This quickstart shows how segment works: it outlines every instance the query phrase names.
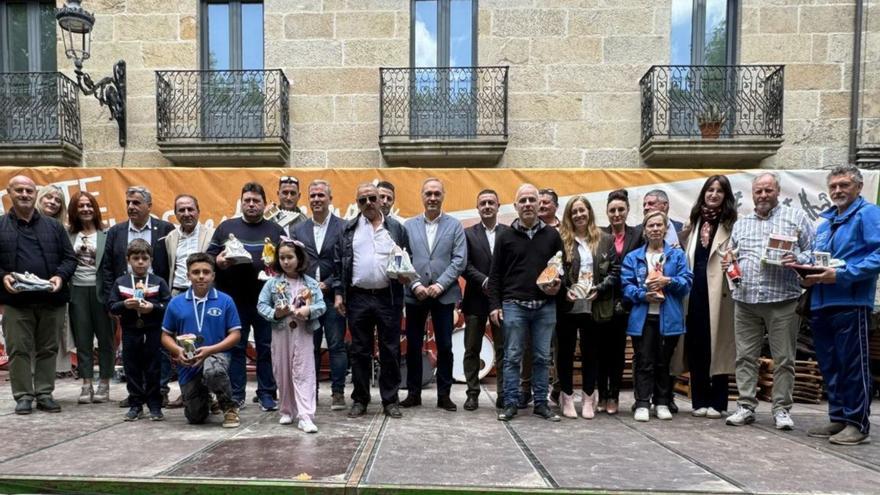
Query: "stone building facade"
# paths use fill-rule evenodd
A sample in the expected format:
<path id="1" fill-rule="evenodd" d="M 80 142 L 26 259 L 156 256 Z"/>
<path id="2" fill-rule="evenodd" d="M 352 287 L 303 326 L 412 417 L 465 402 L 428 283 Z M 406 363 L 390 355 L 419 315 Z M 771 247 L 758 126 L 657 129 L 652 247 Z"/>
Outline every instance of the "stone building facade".
<path id="1" fill-rule="evenodd" d="M 262 68 L 282 70 L 289 84 L 287 149 L 264 164 L 297 167 L 382 167 L 392 165 L 527 167 L 570 167 L 721 166 L 813 169 L 854 160 L 859 149 L 870 159 L 872 143 L 879 143 L 880 91 L 880 7 L 875 2 L 836 0 L 731 0 L 722 2 L 727 13 L 725 64 L 784 66 L 776 109 L 752 108 L 747 118 L 740 114 L 751 98 L 735 81 L 718 103 L 727 119 L 720 138 L 668 136 L 663 130 L 645 144 L 645 122 L 659 118 L 643 110 L 649 97 L 639 83 L 652 67 L 673 64 L 673 44 L 682 42 L 675 23 L 699 18 L 693 13 L 716 0 L 452 0 L 447 21 L 454 23 L 459 1 L 474 6 L 475 57 L 471 66 L 509 66 L 504 84 L 506 135 L 485 140 L 469 131 L 453 140 L 404 137 L 380 145 L 382 111 L 380 67 L 412 67 L 419 34 L 413 31 L 415 10 L 450 1 L 400 0 L 263 0 L 262 5 Z M 82 5 L 97 17 L 85 70 L 96 77 L 107 74 L 118 59 L 127 62 L 128 141 L 124 150 L 117 142 L 117 125 L 92 97 L 80 95 L 82 149 L 80 166 L 156 167 L 213 164 L 219 153 L 229 158 L 225 165 L 246 166 L 260 162 L 247 157 L 260 155 L 249 143 L 198 136 L 184 154 L 161 147 L 157 137 L 158 71 L 204 70 L 208 0 L 85 0 Z M 775 131 L 758 130 L 758 136 L 738 134 L 740 119 L 766 119 L 766 112 L 781 112 Z M 679 118 L 691 134 L 708 103 L 696 108 L 667 108 L 666 119 Z M 0 165 L 39 164 L 39 151 L 25 159 L 0 138 Z M 59 32 L 56 49 L 58 70 L 74 78 Z M 677 93 L 670 106 L 689 98 L 708 85 Z M 858 100 L 852 99 L 854 67 L 859 67 Z M 765 99 L 771 88 L 748 89 Z M 239 35 L 252 42 L 257 33 L 249 29 Z M 860 43 L 860 63 L 854 64 L 854 44 Z M 692 10 L 680 18 L 682 5 Z M 727 71 L 722 78 L 740 77 Z M 469 90 L 480 84 L 474 77 Z M 693 23 L 691 31 L 705 26 Z"/>

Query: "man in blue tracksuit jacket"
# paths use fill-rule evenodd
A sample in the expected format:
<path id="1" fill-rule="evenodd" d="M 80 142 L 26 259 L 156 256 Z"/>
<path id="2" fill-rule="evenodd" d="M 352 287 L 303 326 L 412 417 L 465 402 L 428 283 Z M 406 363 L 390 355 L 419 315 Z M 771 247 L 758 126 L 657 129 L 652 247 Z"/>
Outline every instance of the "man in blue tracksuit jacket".
<path id="1" fill-rule="evenodd" d="M 829 438 L 830 442 L 841 445 L 856 445 L 869 442 L 869 418 L 872 395 L 868 348 L 869 317 L 873 306 L 877 277 L 880 272 L 880 208 L 861 197 L 863 179 L 859 169 L 849 164 L 832 169 L 827 178 L 829 194 L 835 206 L 820 214 L 826 220 L 817 228 L 814 251 L 831 252 L 831 258 L 843 260 L 846 264 L 842 267 L 827 269 L 819 274 L 807 275 L 802 285 L 812 286 L 811 309 L 811 322 L 818 361 L 827 388 L 830 423 L 809 430 L 808 434 L 814 437 Z"/>

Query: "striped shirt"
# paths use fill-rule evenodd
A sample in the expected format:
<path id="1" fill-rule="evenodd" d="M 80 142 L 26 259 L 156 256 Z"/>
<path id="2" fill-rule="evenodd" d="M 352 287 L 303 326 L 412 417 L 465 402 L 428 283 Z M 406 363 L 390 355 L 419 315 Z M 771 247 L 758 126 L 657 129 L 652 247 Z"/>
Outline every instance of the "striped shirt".
<path id="1" fill-rule="evenodd" d="M 796 273 L 792 270 L 779 265 L 769 264 L 762 261 L 770 234 L 778 234 L 797 237 L 797 245 L 794 249 L 795 255 L 810 250 L 815 234 L 814 227 L 802 210 L 777 204 L 770 212 L 768 217 L 763 219 L 753 212 L 737 221 L 733 228 L 731 236 L 733 245 L 739 248 L 737 259 L 742 273 L 742 284 L 733 291 L 733 300 L 740 302 L 750 304 L 786 301 L 799 297 L 801 290 Z"/>

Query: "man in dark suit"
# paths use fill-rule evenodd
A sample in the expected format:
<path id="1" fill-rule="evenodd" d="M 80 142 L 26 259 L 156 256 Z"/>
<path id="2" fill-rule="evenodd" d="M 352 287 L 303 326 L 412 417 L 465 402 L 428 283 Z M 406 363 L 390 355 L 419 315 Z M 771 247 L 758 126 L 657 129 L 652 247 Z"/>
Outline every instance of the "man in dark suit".
<path id="1" fill-rule="evenodd" d="M 478 193 L 476 205 L 481 221 L 465 230 L 468 258 L 463 276 L 466 281 L 465 291 L 461 306 L 466 319 L 465 334 L 465 351 L 463 361 L 463 366 L 467 384 L 467 398 L 464 404 L 464 409 L 470 411 L 478 408 L 479 385 L 480 353 L 489 313 L 488 288 L 488 275 L 490 270 L 496 232 L 508 227 L 497 224 L 497 216 L 499 205 L 498 195 L 494 190 L 486 189 Z M 504 343 L 501 328 L 492 324 L 492 336 L 495 353 L 496 387 L 496 408 L 503 408 L 503 365 L 502 367 Z"/>
<path id="2" fill-rule="evenodd" d="M 143 239 L 151 245 L 153 252 L 151 271 L 169 283 L 168 278 L 170 271 L 166 247 L 165 237 L 175 229 L 171 223 L 151 217 L 152 201 L 151 191 L 144 186 L 132 186 L 126 190 L 126 206 L 129 220 L 115 225 L 108 230 L 106 239 L 104 255 L 100 267 L 102 278 L 107 283 L 103 284 L 103 301 L 109 301 L 112 282 L 129 271 L 126 255 L 129 243 L 135 239 Z M 168 404 L 168 383 L 171 367 L 167 356 L 163 350 L 161 358 L 161 386 L 163 397 L 163 407 Z M 120 407 L 127 407 L 127 399 L 120 403 Z"/>
<path id="3" fill-rule="evenodd" d="M 333 196 L 328 181 L 317 179 L 308 186 L 308 196 L 312 217 L 292 228 L 292 235 L 304 245 L 310 263 L 305 273 L 318 281 L 326 302 L 333 300 L 332 280 L 335 274 L 334 255 L 334 248 L 341 236 L 345 222 L 329 211 Z M 332 396 L 331 403 L 331 410 L 345 410 L 344 388 L 348 365 L 348 359 L 344 344 L 345 320 L 333 306 L 328 304 L 327 310 L 319 319 L 321 326 L 314 333 L 316 376 L 320 370 L 322 337 L 326 336 L 330 363 L 330 372 Z"/>

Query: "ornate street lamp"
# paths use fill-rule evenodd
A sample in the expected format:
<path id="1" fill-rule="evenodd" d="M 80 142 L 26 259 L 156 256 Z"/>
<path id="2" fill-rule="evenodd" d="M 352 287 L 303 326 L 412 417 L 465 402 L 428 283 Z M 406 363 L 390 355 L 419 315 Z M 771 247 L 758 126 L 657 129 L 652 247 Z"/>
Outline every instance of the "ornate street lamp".
<path id="1" fill-rule="evenodd" d="M 74 61 L 78 86 L 85 95 L 94 95 L 102 106 L 106 104 L 110 111 L 112 119 L 117 122 L 119 129 L 119 146 L 126 147 L 126 68 L 125 61 L 121 60 L 114 65 L 112 77 L 105 77 L 95 83 L 89 75 L 82 71 L 83 61 L 90 59 L 91 31 L 95 22 L 95 17 L 81 7 L 80 0 L 70 0 L 65 2 L 64 7 L 57 10 L 56 18 L 62 31 L 62 37 L 64 44 L 66 57 Z"/>

